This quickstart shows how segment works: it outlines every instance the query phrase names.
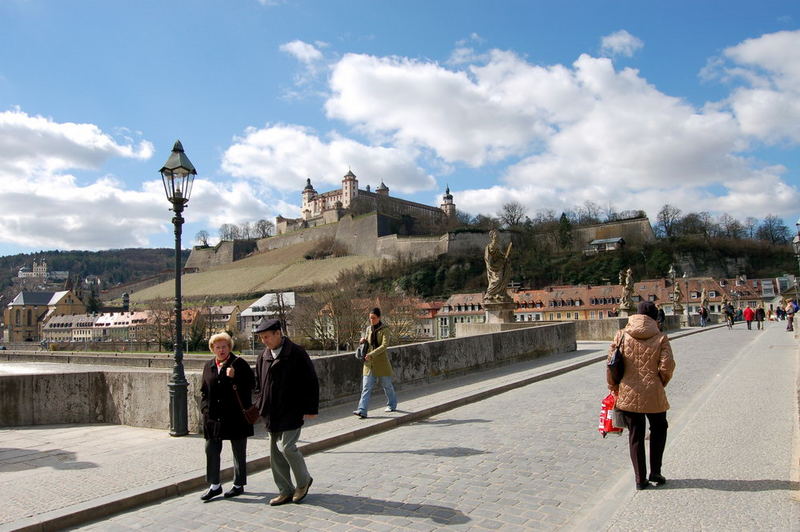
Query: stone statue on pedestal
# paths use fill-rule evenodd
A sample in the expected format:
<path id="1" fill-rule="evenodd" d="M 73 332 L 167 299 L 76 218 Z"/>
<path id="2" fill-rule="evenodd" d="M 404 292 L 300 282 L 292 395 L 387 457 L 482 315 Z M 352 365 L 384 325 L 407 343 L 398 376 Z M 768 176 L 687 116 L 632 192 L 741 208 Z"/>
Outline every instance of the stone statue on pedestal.
<path id="1" fill-rule="evenodd" d="M 622 283 L 623 273 L 621 270 L 619 276 L 620 280 L 620 284 L 622 284 L 622 293 L 620 299 L 619 311 L 625 315 L 632 313 L 634 310 L 633 298 L 634 292 L 634 285 L 631 268 L 628 268 L 625 275 L 624 284 Z"/>
<path id="2" fill-rule="evenodd" d="M 700 301 L 701 307 L 704 307 L 707 311 L 709 307 L 709 302 L 707 292 L 705 287 L 704 287 L 701 292 Z"/>
<path id="3" fill-rule="evenodd" d="M 507 294 L 507 288 L 509 281 L 511 271 L 509 261 L 509 257 L 512 247 L 512 243 L 509 243 L 504 253 L 500 247 L 498 241 L 497 231 L 493 229 L 490 232 L 490 243 L 486 246 L 484 256 L 485 260 L 488 285 L 484 298 L 484 303 L 488 302 L 493 303 L 504 303 L 511 302 L 514 300 Z"/>
<path id="4" fill-rule="evenodd" d="M 673 280 L 673 314 L 681 314 L 683 311 L 683 307 L 682 303 L 683 295 L 680 286 L 680 282 Z"/>

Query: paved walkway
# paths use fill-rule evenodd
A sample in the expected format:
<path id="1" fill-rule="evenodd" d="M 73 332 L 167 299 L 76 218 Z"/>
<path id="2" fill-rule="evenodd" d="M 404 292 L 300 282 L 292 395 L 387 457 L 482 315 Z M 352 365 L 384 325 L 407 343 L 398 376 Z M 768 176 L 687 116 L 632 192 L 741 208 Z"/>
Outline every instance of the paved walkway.
<path id="1" fill-rule="evenodd" d="M 177 493 L 187 493 L 139 510 L 129 511 L 85 527 L 92 530 L 155 528 L 167 530 L 308 530 L 369 530 L 494 529 L 707 529 L 716 530 L 754 528 L 733 518 L 744 514 L 758 520 L 755 529 L 798 530 L 797 471 L 791 469 L 796 423 L 797 343 L 775 326 L 766 332 L 717 329 L 673 340 L 679 368 L 669 390 L 673 410 L 664 471 L 672 480 L 663 488 L 635 493 L 625 438 L 602 439 L 594 429 L 602 392 L 602 364 L 596 362 L 606 344 L 581 344 L 582 351 L 411 390 L 400 390 L 402 413 L 383 415 L 378 392 L 370 420 L 360 421 L 349 414 L 353 404 L 328 409 L 303 431 L 304 440 L 325 450 L 309 456 L 309 468 L 317 480 L 305 504 L 269 509 L 263 501 L 275 494 L 269 471 L 251 475 L 246 496 L 200 504 L 204 458 L 201 437 L 170 438 L 162 431 L 103 425 L 84 427 L 37 427 L 0 431 L 0 488 L 12 497 L 0 511 L 0 529 L 51 529 L 87 520 L 88 516 Z M 249 458 L 262 463 L 268 444 L 262 434 L 249 442 Z M 492 395 L 502 388 L 515 388 L 501 395 Z M 399 418 L 415 422 L 399 425 Z"/>

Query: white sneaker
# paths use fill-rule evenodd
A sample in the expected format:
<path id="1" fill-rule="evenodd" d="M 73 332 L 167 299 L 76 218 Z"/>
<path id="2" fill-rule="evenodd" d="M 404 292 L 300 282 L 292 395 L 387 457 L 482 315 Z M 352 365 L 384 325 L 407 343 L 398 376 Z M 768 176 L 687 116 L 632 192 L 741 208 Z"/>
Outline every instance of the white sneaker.
<path id="1" fill-rule="evenodd" d="M 395 412 L 396 410 L 397 409 L 387 406 L 384 411 L 388 413 L 389 412 Z"/>

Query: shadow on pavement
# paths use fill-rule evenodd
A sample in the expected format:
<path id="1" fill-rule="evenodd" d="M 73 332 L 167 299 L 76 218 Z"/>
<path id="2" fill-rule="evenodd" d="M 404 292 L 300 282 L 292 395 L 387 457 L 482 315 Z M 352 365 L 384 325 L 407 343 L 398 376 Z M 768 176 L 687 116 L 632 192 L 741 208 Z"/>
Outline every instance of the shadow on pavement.
<path id="1" fill-rule="evenodd" d="M 449 507 L 426 504 L 403 503 L 366 497 L 335 494 L 316 494 L 309 496 L 303 504 L 317 506 L 324 508 L 339 514 L 389 515 L 413 519 L 428 518 L 439 524 L 463 524 L 472 520 L 462 512 Z"/>
<path id="2" fill-rule="evenodd" d="M 770 479 L 756 480 L 712 479 L 669 479 L 665 485 L 654 488 L 658 490 L 673 489 L 708 489 L 722 491 L 740 491 L 744 492 L 775 491 L 779 490 L 792 491 L 800 490 L 800 482 L 785 480 L 774 480 Z"/>
<path id="3" fill-rule="evenodd" d="M 98 467 L 96 463 L 75 461 L 76 453 L 59 449 L 53 449 L 44 451 L 28 449 L 6 448 L 0 448 L 0 456 L 7 453 L 13 456 L 0 460 L 0 472 L 14 472 L 45 467 L 61 470 L 73 470 L 86 469 Z"/>
<path id="4" fill-rule="evenodd" d="M 458 457 L 473 456 L 481 454 L 487 454 L 487 451 L 462 447 L 444 447 L 446 448 L 430 449 L 408 450 L 384 451 L 326 451 L 325 454 L 408 454 L 427 455 L 441 457 Z"/>

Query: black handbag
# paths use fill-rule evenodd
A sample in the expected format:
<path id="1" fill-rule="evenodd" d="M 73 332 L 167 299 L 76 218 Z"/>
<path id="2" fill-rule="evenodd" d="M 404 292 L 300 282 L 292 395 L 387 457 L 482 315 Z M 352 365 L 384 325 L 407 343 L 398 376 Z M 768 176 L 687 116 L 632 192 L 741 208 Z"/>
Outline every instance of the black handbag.
<path id="1" fill-rule="evenodd" d="M 359 345 L 355 352 L 355 357 L 359 360 L 364 361 L 366 355 L 368 351 L 368 343 L 365 343 L 367 342 L 359 344 Z"/>
<path id="2" fill-rule="evenodd" d="M 624 357 L 623 355 L 624 333 L 620 341 L 607 365 L 609 371 L 613 382 L 618 385 L 621 381 L 623 377 L 625 368 L 624 367 Z"/>

